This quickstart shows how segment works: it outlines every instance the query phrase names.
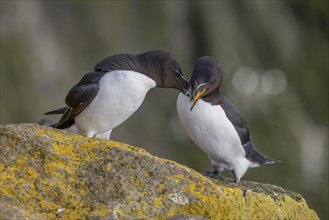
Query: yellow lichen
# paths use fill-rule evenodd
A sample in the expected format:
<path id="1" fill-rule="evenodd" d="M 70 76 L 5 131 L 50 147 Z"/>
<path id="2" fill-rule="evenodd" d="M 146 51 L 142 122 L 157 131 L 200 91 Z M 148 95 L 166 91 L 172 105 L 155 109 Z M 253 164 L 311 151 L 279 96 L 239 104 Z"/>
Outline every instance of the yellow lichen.
<path id="1" fill-rule="evenodd" d="M 188 187 L 189 192 L 196 196 L 199 199 L 203 201 L 206 201 L 208 198 L 209 197 L 203 194 L 204 189 L 204 185 L 203 185 L 198 182 L 199 183 L 193 182 L 192 181 Z"/>
<path id="2" fill-rule="evenodd" d="M 164 189 L 164 184 L 162 183 L 161 182 L 158 186 L 160 192 L 162 192 Z"/>
<path id="3" fill-rule="evenodd" d="M 163 196 L 161 196 L 157 197 L 154 201 L 154 206 L 155 208 L 159 208 L 163 203 Z"/>
<path id="4" fill-rule="evenodd" d="M 0 174 L 5 168 L 5 166 L 4 165 L 0 163 Z"/>
<path id="5" fill-rule="evenodd" d="M 102 217 L 104 216 L 111 215 L 113 214 L 113 210 L 108 207 L 105 205 L 99 205 L 96 210 L 93 210 L 92 213 L 91 211 L 89 215 L 93 215 L 102 216 Z"/>
<path id="6" fill-rule="evenodd" d="M 49 212 L 47 213 L 51 212 L 55 214 L 56 211 L 61 208 L 61 206 L 57 204 L 52 203 L 54 202 L 49 202 L 45 200 L 42 200 L 38 202 L 38 205 L 40 209 L 44 212 Z"/>

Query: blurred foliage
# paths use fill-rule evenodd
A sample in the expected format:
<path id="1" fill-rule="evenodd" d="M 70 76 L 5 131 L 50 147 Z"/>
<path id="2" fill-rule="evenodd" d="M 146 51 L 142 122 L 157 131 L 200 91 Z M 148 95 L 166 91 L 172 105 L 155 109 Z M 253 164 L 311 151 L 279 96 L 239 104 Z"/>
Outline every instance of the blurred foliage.
<path id="1" fill-rule="evenodd" d="M 311 208 L 315 209 L 322 219 L 328 219 L 328 39 L 328 1 L 311 1 L 1 1 L 1 39 L 0 43 L 1 67 L 1 124 L 27 122 L 39 122 L 44 112 L 63 106 L 65 97 L 70 88 L 101 59 L 109 55 L 120 53 L 139 53 L 154 49 L 165 49 L 171 51 L 179 62 L 185 75 L 189 78 L 195 61 L 199 56 L 208 55 L 213 56 L 220 60 L 225 72 L 223 90 L 226 95 L 243 113 L 251 129 L 256 146 L 264 153 L 272 157 L 284 161 L 280 164 L 271 165 L 249 170 L 243 179 L 272 183 L 300 193 L 305 197 Z M 143 147 L 153 154 L 180 162 L 199 171 L 211 169 L 208 159 L 188 138 L 181 126 L 176 111 L 176 100 L 178 92 L 173 90 L 154 89 L 147 96 L 142 107 L 127 121 L 112 133 L 112 139 Z"/>

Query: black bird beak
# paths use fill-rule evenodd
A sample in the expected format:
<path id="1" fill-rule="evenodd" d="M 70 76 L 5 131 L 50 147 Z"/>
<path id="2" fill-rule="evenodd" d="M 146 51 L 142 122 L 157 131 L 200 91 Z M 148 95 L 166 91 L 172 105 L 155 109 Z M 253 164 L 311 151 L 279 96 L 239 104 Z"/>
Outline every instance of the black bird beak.
<path id="1" fill-rule="evenodd" d="M 182 88 L 181 92 L 185 95 L 189 97 L 191 97 L 191 86 L 190 84 L 186 79 L 181 72 L 177 72 L 179 73 L 176 76 L 177 81 L 178 81 Z"/>
<path id="2" fill-rule="evenodd" d="M 208 89 L 204 88 L 202 89 L 198 92 L 196 94 L 196 90 L 197 89 L 193 90 L 191 97 L 191 99 L 192 105 L 190 111 L 192 111 L 192 110 L 199 99 L 201 98 L 202 94 L 204 94 L 207 90 Z"/>

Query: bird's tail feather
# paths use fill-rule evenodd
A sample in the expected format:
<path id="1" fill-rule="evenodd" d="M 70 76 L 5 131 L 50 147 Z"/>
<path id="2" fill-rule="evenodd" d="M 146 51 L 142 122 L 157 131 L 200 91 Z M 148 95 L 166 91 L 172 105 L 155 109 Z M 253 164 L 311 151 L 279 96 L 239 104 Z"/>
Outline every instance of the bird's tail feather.
<path id="1" fill-rule="evenodd" d="M 69 108 L 66 106 L 64 107 L 63 107 L 59 109 L 51 111 L 44 113 L 44 115 L 60 114 L 64 114 L 64 112 Z"/>
<path id="2" fill-rule="evenodd" d="M 73 123 L 74 125 L 74 119 L 66 119 L 68 113 L 70 112 L 68 111 L 70 108 L 66 106 L 59 109 L 51 111 L 44 113 L 44 115 L 61 114 L 63 114 L 62 117 L 59 122 L 51 124 L 48 123 L 48 126 L 55 128 L 64 129 L 70 127 Z M 62 120 L 63 119 L 65 120 Z"/>
<path id="3" fill-rule="evenodd" d="M 250 141 L 244 145 L 243 146 L 244 149 L 246 153 L 246 158 L 253 162 L 254 162 L 261 165 L 264 164 L 281 163 L 281 161 L 271 158 L 265 155 L 258 151 L 251 141 Z"/>

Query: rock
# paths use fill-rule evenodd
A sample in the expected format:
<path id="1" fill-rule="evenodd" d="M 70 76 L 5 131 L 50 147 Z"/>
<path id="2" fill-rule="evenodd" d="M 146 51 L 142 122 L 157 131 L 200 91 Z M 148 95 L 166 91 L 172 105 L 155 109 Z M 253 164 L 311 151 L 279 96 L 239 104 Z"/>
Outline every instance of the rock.
<path id="1" fill-rule="evenodd" d="M 307 206 L 306 202 L 299 194 L 287 191 L 279 187 L 267 184 L 244 181 L 237 187 L 230 186 L 219 180 L 206 178 L 197 172 L 187 167 L 168 160 L 155 157 L 140 148 L 121 143 L 94 138 L 89 138 L 63 131 L 33 124 L 12 124 L 0 127 L 1 134 L 0 157 L 0 188 L 1 196 L 0 215 L 5 219 L 53 219 L 57 217 L 65 219 L 197 219 L 318 219 L 317 214 Z"/>

